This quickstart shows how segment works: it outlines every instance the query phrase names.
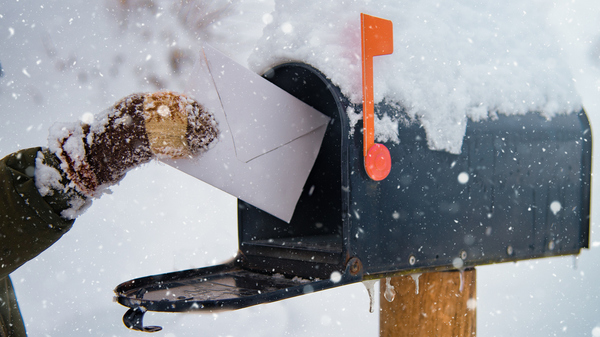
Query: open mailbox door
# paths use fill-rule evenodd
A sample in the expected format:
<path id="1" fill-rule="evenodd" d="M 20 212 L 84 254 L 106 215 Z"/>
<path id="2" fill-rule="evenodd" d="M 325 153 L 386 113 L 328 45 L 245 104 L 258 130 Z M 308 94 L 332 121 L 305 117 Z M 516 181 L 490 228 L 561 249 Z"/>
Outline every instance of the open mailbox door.
<path id="1" fill-rule="evenodd" d="M 549 120 L 533 113 L 468 123 L 461 155 L 429 150 L 425 133 L 418 123 L 401 126 L 398 143 L 385 143 L 393 157 L 393 168 L 384 181 L 374 181 L 365 173 L 359 122 L 352 137 L 346 110 L 350 107 L 360 111 L 361 106 L 352 106 L 334 85 L 317 70 L 305 64 L 292 63 L 278 66 L 268 71 L 264 77 L 331 118 L 320 151 L 289 223 L 240 200 L 238 205 L 239 253 L 235 259 L 226 264 L 141 278 L 123 283 L 115 289 L 117 302 L 130 308 L 123 319 L 128 328 L 144 331 L 159 331 L 159 327 L 145 327 L 141 320 L 147 310 L 173 312 L 190 311 L 207 312 L 224 309 L 237 309 L 365 280 L 424 271 L 451 269 L 500 262 L 579 253 L 580 249 L 588 247 L 591 161 L 591 130 L 585 113 L 562 115 Z M 402 113 L 385 104 L 374 107 L 376 113 Z"/>
<path id="2" fill-rule="evenodd" d="M 146 311 L 164 311 L 168 312 L 230 310 L 283 299 L 347 284 L 362 280 L 362 269 L 358 260 L 349 258 L 342 232 L 348 205 L 343 206 L 342 186 L 348 186 L 347 155 L 350 141 L 346 108 L 350 105 L 341 93 L 320 72 L 305 64 L 286 64 L 268 71 L 264 77 L 311 106 L 331 118 L 319 153 L 302 191 L 300 198 L 289 223 L 280 219 L 239 199 L 239 255 L 229 263 L 211 267 L 150 276 L 123 283 L 115 289 L 117 302 L 131 308 L 124 317 L 124 324 L 131 329 L 149 332 L 161 330 L 155 326 L 143 326 L 142 319 Z"/>

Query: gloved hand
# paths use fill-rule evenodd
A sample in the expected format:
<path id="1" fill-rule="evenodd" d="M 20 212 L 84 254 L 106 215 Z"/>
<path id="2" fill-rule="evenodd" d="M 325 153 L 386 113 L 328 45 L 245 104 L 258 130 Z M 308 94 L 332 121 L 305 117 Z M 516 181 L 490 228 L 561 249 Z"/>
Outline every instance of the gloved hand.
<path id="1" fill-rule="evenodd" d="M 133 94 L 124 98 L 107 110 L 94 116 L 93 123 L 87 124 L 82 122 L 56 125 L 51 128 L 49 136 L 49 151 L 54 153 L 60 162 L 61 175 L 49 171 L 43 172 L 45 166 L 54 167 L 48 163 L 52 159 L 45 155 L 36 166 L 36 185 L 43 196 L 59 190 L 64 194 L 66 188 L 75 189 L 71 193 L 71 208 L 62 213 L 63 217 L 74 218 L 87 206 L 89 198 L 98 198 L 110 186 L 119 182 L 129 170 L 158 157 L 178 158 L 198 155 L 207 150 L 217 137 L 218 129 L 214 116 L 195 101 L 183 95 L 170 92 L 160 92 L 148 94 Z"/>

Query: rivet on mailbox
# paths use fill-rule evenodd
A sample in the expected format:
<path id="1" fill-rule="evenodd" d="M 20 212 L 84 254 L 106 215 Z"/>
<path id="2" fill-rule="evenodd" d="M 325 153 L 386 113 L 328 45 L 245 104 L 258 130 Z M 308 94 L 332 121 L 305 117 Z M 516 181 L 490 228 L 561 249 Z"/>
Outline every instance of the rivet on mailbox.
<path id="1" fill-rule="evenodd" d="M 194 161 L 169 163 L 238 197 L 239 252 L 236 258 L 225 264 L 140 278 L 123 283 L 115 289 L 117 302 L 130 308 L 123 320 L 129 328 L 142 331 L 158 331 L 161 327 L 143 325 L 142 318 L 146 311 L 180 312 L 237 309 L 396 274 L 455 268 L 452 262 L 460 256 L 463 267 L 577 253 L 588 246 L 589 234 L 591 155 L 591 129 L 585 113 L 558 115 L 549 120 L 535 113 L 508 116 L 468 123 L 461 153 L 457 155 L 428 149 L 424 130 L 418 123 L 402 126 L 399 143 L 373 144 L 373 109 L 381 113 L 397 112 L 397 108 L 382 104 L 375 106 L 366 89 L 364 97 L 364 140 L 352 137 L 346 110 L 353 105 L 322 73 L 307 64 L 287 63 L 270 69 L 264 79 L 248 78 L 255 83 L 264 81 L 267 94 L 301 111 L 309 120 L 291 140 L 276 134 L 271 141 L 271 159 L 251 149 L 233 148 L 233 140 L 244 139 L 233 126 L 219 144 L 235 153 L 226 159 L 238 166 L 227 173 L 245 175 L 250 164 L 253 170 L 278 181 L 250 180 L 254 186 L 262 184 L 278 185 L 267 199 L 234 187 L 223 177 L 204 177 Z M 205 89 L 216 85 L 215 108 L 229 114 L 234 103 L 223 97 L 219 82 L 228 80 L 210 71 L 220 63 L 228 65 L 223 69 L 235 69 L 238 79 L 244 70 L 208 47 L 204 51 L 206 63 L 197 75 L 215 79 L 195 85 Z M 268 163 L 284 159 L 286 147 L 295 147 L 296 157 L 300 150 L 311 163 L 298 171 L 307 175 L 293 182 L 298 188 L 285 186 L 286 176 L 273 171 Z M 363 15 L 363 42 L 380 41 L 379 28 L 391 31 L 391 22 Z M 366 84 L 372 91 L 372 56 L 391 52 L 391 44 L 370 49 L 363 46 L 365 70 L 363 74 Z M 371 165 L 384 174 L 366 172 Z M 278 114 L 294 113 L 280 108 Z M 282 119 L 294 120 L 297 116 L 293 114 Z M 249 180 L 241 179 L 236 182 L 243 185 Z M 391 170 L 390 153 L 395 165 Z"/>

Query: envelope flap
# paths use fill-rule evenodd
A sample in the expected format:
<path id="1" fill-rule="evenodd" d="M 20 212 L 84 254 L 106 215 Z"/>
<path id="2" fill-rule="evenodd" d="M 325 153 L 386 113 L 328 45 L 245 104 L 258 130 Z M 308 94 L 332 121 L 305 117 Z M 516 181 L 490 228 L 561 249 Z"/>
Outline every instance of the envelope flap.
<path id="1" fill-rule="evenodd" d="M 247 162 L 263 154 L 267 153 L 309 133 L 328 123 L 330 119 L 318 111 L 251 71 L 231 60 L 210 46 L 205 46 L 203 50 L 223 108 L 234 143 L 237 158 L 243 162 Z"/>

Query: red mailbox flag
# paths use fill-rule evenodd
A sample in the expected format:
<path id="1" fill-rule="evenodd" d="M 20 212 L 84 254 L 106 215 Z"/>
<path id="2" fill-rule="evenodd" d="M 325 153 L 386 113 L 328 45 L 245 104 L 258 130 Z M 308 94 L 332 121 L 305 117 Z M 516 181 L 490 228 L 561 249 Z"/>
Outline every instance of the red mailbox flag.
<path id="1" fill-rule="evenodd" d="M 368 174 L 372 179 L 377 181 L 382 180 L 388 175 L 391 169 L 391 158 L 388 150 L 383 144 L 374 144 L 374 110 L 373 77 L 373 56 L 392 54 L 393 50 L 393 26 L 391 21 L 371 16 L 361 13 L 362 66 L 363 88 L 363 152 L 365 160 L 365 168 Z"/>

